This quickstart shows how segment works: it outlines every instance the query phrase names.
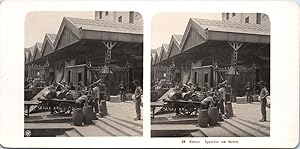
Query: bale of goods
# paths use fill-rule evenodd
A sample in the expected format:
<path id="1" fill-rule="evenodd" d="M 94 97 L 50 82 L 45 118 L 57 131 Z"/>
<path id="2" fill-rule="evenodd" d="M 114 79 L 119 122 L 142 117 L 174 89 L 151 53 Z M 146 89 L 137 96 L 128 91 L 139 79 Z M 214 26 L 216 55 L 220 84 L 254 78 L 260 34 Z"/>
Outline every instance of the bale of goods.
<path id="1" fill-rule="evenodd" d="M 247 104 L 247 98 L 245 97 L 236 97 L 236 103 L 239 104 Z"/>
<path id="2" fill-rule="evenodd" d="M 69 100 L 73 100 L 73 95 L 71 93 L 67 93 L 66 95 L 66 99 Z"/>
<path id="3" fill-rule="evenodd" d="M 81 92 L 79 91 L 72 90 L 71 93 L 73 97 L 73 99 L 76 99 L 80 97 L 81 96 Z"/>
<path id="4" fill-rule="evenodd" d="M 186 101 L 189 101 L 187 100 L 191 99 L 191 92 L 184 92 L 186 93 L 182 93 L 182 99 Z"/>
<path id="5" fill-rule="evenodd" d="M 206 109 L 201 109 L 203 110 L 199 110 L 198 114 L 199 112 L 198 119 L 198 126 L 201 127 L 207 127 L 209 121 L 208 110 Z"/>
<path id="6" fill-rule="evenodd" d="M 73 125 L 77 126 L 81 126 L 83 121 L 84 117 L 83 113 L 82 108 L 75 108 L 73 111 L 72 119 L 73 123 Z"/>
<path id="7" fill-rule="evenodd" d="M 199 95 L 197 94 L 192 94 L 191 97 L 192 101 L 199 101 Z"/>
<path id="8" fill-rule="evenodd" d="M 225 106 L 225 110 L 228 112 L 226 112 L 228 117 L 232 117 L 233 116 L 233 112 L 232 103 L 230 102 L 226 102 Z"/>
<path id="9" fill-rule="evenodd" d="M 43 91 L 43 96 L 47 99 L 51 99 L 56 97 L 56 92 L 52 92 L 48 90 L 47 89 L 44 93 Z"/>
<path id="10" fill-rule="evenodd" d="M 92 124 L 93 116 L 93 110 L 92 106 L 85 105 L 84 107 L 83 105 L 83 110 L 82 108 L 84 118 L 83 121 L 83 122 L 85 125 L 89 125 Z"/>
<path id="11" fill-rule="evenodd" d="M 108 115 L 107 109 L 106 102 L 105 100 L 101 100 L 100 103 L 100 112 L 102 116 L 104 116 Z"/>
<path id="12" fill-rule="evenodd" d="M 65 93 L 62 91 L 57 91 L 56 93 L 56 97 L 59 99 L 61 99 L 65 98 Z"/>
<path id="13" fill-rule="evenodd" d="M 181 99 L 181 93 L 180 93 L 173 91 L 168 94 L 169 99 L 173 100 L 177 100 Z"/>
<path id="14" fill-rule="evenodd" d="M 209 108 L 208 109 L 209 123 L 210 126 L 217 126 L 218 124 L 218 118 L 219 114 L 218 116 L 218 111 L 217 107 L 211 107 Z"/>

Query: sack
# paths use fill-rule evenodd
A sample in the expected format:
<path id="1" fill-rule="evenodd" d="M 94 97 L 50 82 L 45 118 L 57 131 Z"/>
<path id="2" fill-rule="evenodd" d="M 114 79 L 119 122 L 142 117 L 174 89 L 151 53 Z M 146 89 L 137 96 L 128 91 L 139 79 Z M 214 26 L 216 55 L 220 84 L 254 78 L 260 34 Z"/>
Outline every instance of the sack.
<path id="1" fill-rule="evenodd" d="M 134 94 L 133 94 L 131 98 L 135 103 L 136 99 L 136 98 Z"/>

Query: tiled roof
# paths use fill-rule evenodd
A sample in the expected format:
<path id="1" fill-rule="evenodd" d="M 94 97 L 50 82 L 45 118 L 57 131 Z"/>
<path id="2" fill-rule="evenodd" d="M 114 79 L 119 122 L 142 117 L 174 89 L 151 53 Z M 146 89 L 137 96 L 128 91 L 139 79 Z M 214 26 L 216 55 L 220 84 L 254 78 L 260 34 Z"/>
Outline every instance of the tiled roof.
<path id="1" fill-rule="evenodd" d="M 213 31 L 227 32 L 240 33 L 252 34 L 265 35 L 270 35 L 270 26 L 266 25 L 254 24 L 244 23 L 240 23 L 228 21 L 211 20 L 205 19 L 195 18 L 191 18 L 191 20 L 198 24 L 200 26 L 204 29 L 208 28 L 206 29 Z"/>
<path id="2" fill-rule="evenodd" d="M 176 39 L 179 44 L 180 44 L 182 39 L 183 35 L 173 35 L 175 39 Z"/>
<path id="3" fill-rule="evenodd" d="M 84 30 L 104 31 L 111 32 L 125 33 L 138 34 L 143 34 L 143 26 L 141 25 L 128 23 L 120 22 L 112 22 L 103 20 L 99 20 L 85 19 L 80 18 L 64 17 L 78 28 L 82 28 Z"/>

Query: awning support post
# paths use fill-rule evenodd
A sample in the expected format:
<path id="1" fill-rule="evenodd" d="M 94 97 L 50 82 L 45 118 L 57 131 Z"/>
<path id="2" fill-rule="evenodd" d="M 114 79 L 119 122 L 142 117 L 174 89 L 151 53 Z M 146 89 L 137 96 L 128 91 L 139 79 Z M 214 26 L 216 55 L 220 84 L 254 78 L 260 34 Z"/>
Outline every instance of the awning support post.
<path id="1" fill-rule="evenodd" d="M 233 87 L 234 91 L 234 96 L 237 96 L 237 83 L 236 85 L 237 81 L 236 79 L 237 69 L 237 63 L 238 55 L 238 51 L 244 44 L 245 43 L 233 42 L 228 42 L 231 47 L 233 50 L 233 54 L 231 64 L 232 67 L 234 67 L 234 77 L 233 81 L 234 89 Z"/>
<path id="2" fill-rule="evenodd" d="M 109 69 L 107 74 L 107 78 L 109 78 L 105 81 L 109 81 L 110 80 L 109 76 L 111 71 L 111 51 L 115 46 L 117 43 L 118 42 L 104 41 L 103 40 L 103 44 L 106 46 L 107 50 L 105 56 L 105 64 L 108 68 Z M 110 88 L 108 88 L 107 93 L 108 99 L 110 99 Z"/>

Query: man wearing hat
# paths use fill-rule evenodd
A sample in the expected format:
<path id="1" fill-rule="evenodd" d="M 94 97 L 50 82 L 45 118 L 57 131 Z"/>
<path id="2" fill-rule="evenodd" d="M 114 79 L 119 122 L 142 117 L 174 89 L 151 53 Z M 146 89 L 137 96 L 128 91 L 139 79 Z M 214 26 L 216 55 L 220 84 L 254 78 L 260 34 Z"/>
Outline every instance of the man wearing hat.
<path id="1" fill-rule="evenodd" d="M 266 97 L 270 94 L 269 93 L 266 87 L 266 83 L 264 81 L 260 81 L 259 83 L 258 81 L 258 86 L 259 84 L 261 90 L 260 92 L 261 106 L 262 120 L 261 118 L 260 122 L 265 122 L 266 120 L 266 109 L 267 101 Z"/>

